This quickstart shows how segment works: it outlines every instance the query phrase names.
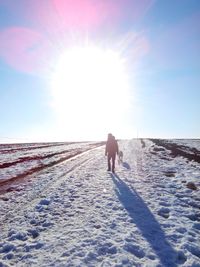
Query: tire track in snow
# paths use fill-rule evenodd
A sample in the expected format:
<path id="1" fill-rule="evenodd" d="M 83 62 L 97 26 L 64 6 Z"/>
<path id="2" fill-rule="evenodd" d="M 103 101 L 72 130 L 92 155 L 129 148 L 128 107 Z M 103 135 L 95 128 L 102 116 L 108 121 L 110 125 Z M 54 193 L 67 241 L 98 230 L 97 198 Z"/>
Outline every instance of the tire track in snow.
<path id="1" fill-rule="evenodd" d="M 6 168 L 17 164 L 20 163 L 29 161 L 38 160 L 46 159 L 59 155 L 65 154 L 74 151 L 67 149 L 69 150 L 64 150 L 62 151 L 49 154 L 45 155 L 37 155 L 33 156 L 21 157 L 20 158 L 16 160 L 11 162 L 7 162 L 0 164 L 0 169 Z M 76 150 L 78 149 L 74 149 L 75 153 L 81 153 Z"/>
<path id="2" fill-rule="evenodd" d="M 31 208 L 31 207 L 35 206 L 39 199 L 47 195 L 51 190 L 55 190 L 59 187 L 62 182 L 66 180 L 66 175 L 68 175 L 77 169 L 81 168 L 93 160 L 96 150 L 101 149 L 101 147 L 96 147 L 98 148 L 93 148 L 81 153 L 66 160 L 55 166 L 49 168 L 48 171 L 53 178 L 49 178 L 48 174 L 46 174 L 47 170 L 43 170 L 37 173 L 37 181 L 30 175 L 29 179 L 32 179 L 32 184 L 27 184 L 25 190 L 7 193 L 7 195 L 14 193 L 14 197 L 10 202 L 10 211 L 2 217 L 1 224 L 8 223 L 9 219 L 11 224 L 14 220 L 15 216 L 16 202 L 19 210 L 18 215 L 19 217 L 19 213 L 24 215 L 26 218 L 26 214 Z M 9 197 L 1 197 L 0 199 L 3 200 L 5 199 L 9 201 Z"/>
<path id="3" fill-rule="evenodd" d="M 0 150 L 1 154 L 9 154 L 15 152 L 27 151 L 39 149 L 54 147 L 60 146 L 64 146 L 75 143 L 73 142 L 63 142 L 65 143 L 60 143 L 46 144 L 42 145 L 38 143 L 38 145 L 35 145 L 35 143 L 26 145 L 27 144 L 22 144 L 26 147 L 21 147 L 21 145 L 16 145 L 19 147 L 15 148 L 11 148 L 13 147 L 13 144 L 5 145 L 1 144 L 0 146 Z M 4 148 L 5 147 L 7 148 Z"/>
<path id="4" fill-rule="evenodd" d="M 70 153 L 66 156 L 50 162 L 46 163 L 42 163 L 37 166 L 30 168 L 22 173 L 8 179 L 1 179 L 0 182 L 0 194 L 2 194 L 8 191 L 11 186 L 12 186 L 14 182 L 19 181 L 26 179 L 26 177 L 43 170 L 44 169 L 48 168 L 66 161 L 86 152 L 93 149 L 95 147 L 101 146 L 102 145 L 101 143 L 97 143 L 97 144 L 92 145 L 92 149 L 90 144 L 89 148 L 77 149 L 70 150 L 54 153 L 52 155 L 48 155 L 43 157 L 39 157 L 39 159 L 44 159 L 55 156 L 55 155 L 59 155 L 68 152 Z M 24 158 L 20 160 L 17 163 L 25 161 L 24 160 Z M 33 160 L 32 156 L 30 159 L 28 156 L 28 160 Z M 13 163 L 16 164 L 16 162 Z"/>

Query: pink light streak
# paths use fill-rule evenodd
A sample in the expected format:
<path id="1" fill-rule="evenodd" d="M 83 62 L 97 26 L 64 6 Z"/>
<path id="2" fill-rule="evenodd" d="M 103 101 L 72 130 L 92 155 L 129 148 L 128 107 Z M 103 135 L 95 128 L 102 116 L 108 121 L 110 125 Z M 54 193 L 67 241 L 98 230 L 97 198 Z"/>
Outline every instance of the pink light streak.
<path id="1" fill-rule="evenodd" d="M 24 72 L 33 73 L 39 71 L 41 68 L 43 63 L 47 57 L 48 51 L 49 50 L 48 43 L 40 33 L 27 28 L 17 27 L 13 27 L 4 30 L 0 32 L 0 37 L 1 41 L 0 46 L 0 56 L 4 59 L 7 64 L 20 71 Z"/>
<path id="2" fill-rule="evenodd" d="M 17 26 L 7 27 L 0 31 L 0 55 L 7 64 L 19 71 L 31 73 L 37 73 L 48 66 L 51 57 L 55 56 L 59 51 L 73 43 L 78 43 L 80 38 L 84 39 L 89 34 L 102 37 L 114 34 L 118 34 L 119 28 L 122 23 L 127 20 L 134 25 L 135 22 L 145 14 L 152 4 L 154 0 L 103 0 L 99 1 L 93 0 L 54 0 L 44 1 L 28 0 L 30 1 L 21 0 L 20 4 L 9 0 L 1 0 L 0 4 L 2 3 L 12 15 L 24 22 L 24 26 L 21 27 Z M 132 54 L 145 54 L 148 49 L 148 43 L 146 39 L 141 36 L 141 41 L 136 41 L 136 46 L 132 48 Z"/>

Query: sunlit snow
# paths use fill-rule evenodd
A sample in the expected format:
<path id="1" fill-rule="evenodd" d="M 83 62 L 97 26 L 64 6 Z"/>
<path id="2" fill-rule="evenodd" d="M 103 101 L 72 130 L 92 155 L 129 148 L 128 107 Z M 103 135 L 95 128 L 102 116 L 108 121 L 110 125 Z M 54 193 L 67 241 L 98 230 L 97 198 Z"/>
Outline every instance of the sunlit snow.
<path id="1" fill-rule="evenodd" d="M 164 140 L 160 141 L 146 139 L 142 140 L 135 140 L 119 141 L 119 146 L 124 155 L 123 164 L 116 164 L 116 174 L 108 173 L 104 153 L 105 143 L 86 143 L 66 144 L 62 143 L 1 146 L 0 168 L 0 266 L 147 266 L 200 266 L 200 197 L 199 193 L 200 179 L 199 149 L 199 140 Z M 185 151 L 184 156 L 173 154 L 171 150 L 165 147 L 165 143 L 170 143 Z M 191 189 L 187 186 L 190 181 L 196 186 L 196 190 Z M 194 160 L 186 157 L 190 154 L 194 155 Z M 33 170 L 27 175 L 26 169 Z"/>

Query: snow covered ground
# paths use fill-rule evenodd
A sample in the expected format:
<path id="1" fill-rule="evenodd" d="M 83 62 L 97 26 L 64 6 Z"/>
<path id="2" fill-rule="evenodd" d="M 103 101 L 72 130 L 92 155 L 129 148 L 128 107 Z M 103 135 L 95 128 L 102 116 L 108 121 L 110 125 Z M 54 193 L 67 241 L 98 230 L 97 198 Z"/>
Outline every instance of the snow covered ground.
<path id="1" fill-rule="evenodd" d="M 200 140 L 198 139 L 179 139 L 174 141 L 178 142 L 177 143 L 181 145 L 181 144 L 185 146 L 189 146 L 189 147 L 198 149 L 200 152 Z"/>
<path id="2" fill-rule="evenodd" d="M 123 164 L 116 166 L 116 174 L 106 172 L 106 159 L 104 155 L 104 146 L 94 146 L 82 153 L 62 161 L 58 160 L 57 164 L 49 165 L 13 182 L 13 184 L 7 184 L 7 189 L 1 190 L 0 201 L 0 266 L 110 266 L 191 266 L 196 267 L 200 266 L 200 163 L 178 155 L 176 157 L 165 147 L 150 140 L 144 140 L 136 140 L 120 141 L 119 145 L 124 154 Z M 187 182 L 192 182 L 196 185 L 197 191 L 187 188 Z M 79 145 L 79 149 L 86 144 Z"/>
<path id="3" fill-rule="evenodd" d="M 0 185 L 3 182 L 21 178 L 29 174 L 31 174 L 37 171 L 56 164 L 76 155 L 88 150 L 101 144 L 102 143 L 88 142 L 82 142 L 78 143 L 48 143 L 24 144 L 4 145 L 0 145 L 0 168 L 1 172 L 0 181 Z"/>

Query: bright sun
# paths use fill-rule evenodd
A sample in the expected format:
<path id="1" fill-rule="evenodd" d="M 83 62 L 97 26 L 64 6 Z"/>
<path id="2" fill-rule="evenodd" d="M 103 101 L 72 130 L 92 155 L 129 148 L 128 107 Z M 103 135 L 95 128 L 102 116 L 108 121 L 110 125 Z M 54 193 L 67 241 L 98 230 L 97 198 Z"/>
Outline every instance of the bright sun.
<path id="1" fill-rule="evenodd" d="M 74 47 L 65 51 L 61 56 L 55 68 L 52 78 L 52 84 L 51 84 L 53 100 L 53 105 L 59 120 L 59 127 L 64 133 L 69 132 L 76 138 L 81 134 L 83 138 L 92 139 L 99 138 L 109 131 L 117 131 L 124 126 L 122 124 L 124 121 L 129 103 L 129 88 L 127 76 L 123 60 L 116 52 L 109 50 L 104 50 L 97 47 L 89 46 L 85 47 Z"/>

